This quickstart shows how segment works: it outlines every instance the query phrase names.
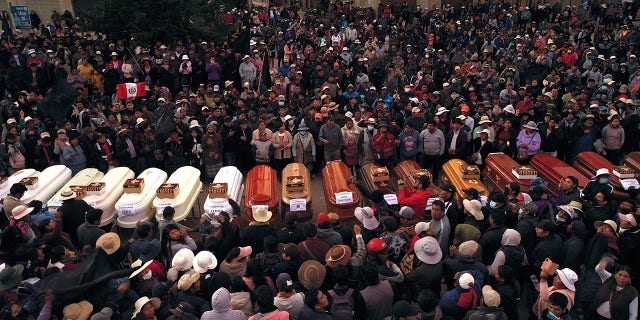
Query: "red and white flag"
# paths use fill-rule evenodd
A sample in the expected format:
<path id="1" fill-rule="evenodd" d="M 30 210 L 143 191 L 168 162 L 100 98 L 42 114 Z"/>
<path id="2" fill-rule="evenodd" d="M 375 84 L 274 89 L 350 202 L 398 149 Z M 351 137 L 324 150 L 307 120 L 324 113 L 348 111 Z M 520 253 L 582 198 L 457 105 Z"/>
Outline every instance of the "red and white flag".
<path id="1" fill-rule="evenodd" d="M 145 87 L 147 83 L 143 82 L 137 83 L 123 83 L 117 85 L 117 99 L 134 99 L 138 97 L 142 97 L 146 95 Z"/>

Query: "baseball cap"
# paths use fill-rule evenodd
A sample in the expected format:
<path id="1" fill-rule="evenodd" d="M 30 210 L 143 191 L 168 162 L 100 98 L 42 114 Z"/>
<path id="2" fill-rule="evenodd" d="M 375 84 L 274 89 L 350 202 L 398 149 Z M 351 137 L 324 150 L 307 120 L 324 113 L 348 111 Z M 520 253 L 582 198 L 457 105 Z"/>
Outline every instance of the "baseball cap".
<path id="1" fill-rule="evenodd" d="M 407 206 L 403 206 L 400 210 L 399 212 L 399 216 L 403 218 L 411 219 L 414 217 L 415 213 L 413 209 L 411 207 Z"/>
<path id="2" fill-rule="evenodd" d="M 330 221 L 329 217 L 327 213 L 319 213 L 316 219 L 317 224 L 320 225 L 322 224 Z"/>
<path id="3" fill-rule="evenodd" d="M 367 249 L 370 251 L 376 252 L 380 252 L 387 249 L 388 246 L 387 246 L 386 242 L 379 238 L 372 238 L 367 245 Z"/>

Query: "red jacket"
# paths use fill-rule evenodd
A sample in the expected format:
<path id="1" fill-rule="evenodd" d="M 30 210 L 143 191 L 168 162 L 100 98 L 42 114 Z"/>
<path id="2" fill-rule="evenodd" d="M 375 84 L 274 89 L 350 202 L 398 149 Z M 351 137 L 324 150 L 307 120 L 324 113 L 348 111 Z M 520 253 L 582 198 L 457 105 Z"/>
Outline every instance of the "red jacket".
<path id="1" fill-rule="evenodd" d="M 414 219 L 416 221 L 422 221 L 424 218 L 424 214 L 428 201 L 430 197 L 430 189 L 423 191 L 419 191 L 413 192 L 406 188 L 399 189 L 398 197 L 398 201 L 400 205 L 407 206 L 411 207 L 414 211 L 415 214 Z"/>

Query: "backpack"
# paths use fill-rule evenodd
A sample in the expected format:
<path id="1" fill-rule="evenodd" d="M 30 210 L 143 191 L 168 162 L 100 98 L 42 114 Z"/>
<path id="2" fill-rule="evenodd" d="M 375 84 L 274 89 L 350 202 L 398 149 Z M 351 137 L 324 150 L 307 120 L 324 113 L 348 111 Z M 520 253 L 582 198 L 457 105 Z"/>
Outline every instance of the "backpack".
<path id="1" fill-rule="evenodd" d="M 25 168 L 25 158 L 18 148 L 14 147 L 11 147 L 11 154 L 9 158 L 9 161 L 12 168 L 17 169 L 21 169 Z"/>
<path id="2" fill-rule="evenodd" d="M 345 294 L 340 296 L 333 290 L 329 290 L 328 292 L 332 300 L 330 311 L 334 319 L 339 320 L 349 320 L 353 319 L 354 315 L 354 299 L 351 297 L 355 289 L 349 288 Z"/>

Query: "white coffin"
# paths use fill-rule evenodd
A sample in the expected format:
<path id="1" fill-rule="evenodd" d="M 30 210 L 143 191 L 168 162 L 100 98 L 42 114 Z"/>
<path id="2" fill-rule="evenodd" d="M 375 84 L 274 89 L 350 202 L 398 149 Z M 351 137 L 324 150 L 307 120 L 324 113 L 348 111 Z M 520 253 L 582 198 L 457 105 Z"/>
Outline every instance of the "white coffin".
<path id="1" fill-rule="evenodd" d="M 202 188 L 202 183 L 200 179 L 200 170 L 190 166 L 185 166 L 178 169 L 167 179 L 166 183 L 175 183 L 179 185 L 178 194 L 173 198 L 160 198 L 156 196 L 153 202 L 153 205 L 156 209 L 156 218 L 159 222 L 162 218 L 162 213 L 165 207 L 170 206 L 175 209 L 174 221 L 178 222 L 185 219 L 188 215 L 199 195 Z"/>
<path id="2" fill-rule="evenodd" d="M 88 168 L 80 171 L 72 178 L 61 188 L 56 192 L 54 196 L 50 198 L 47 204 L 51 212 L 55 212 L 61 206 L 63 201 L 60 199 L 60 195 L 63 190 L 72 186 L 86 186 L 93 182 L 101 179 L 105 175 L 97 169 L 93 168 Z"/>
<path id="3" fill-rule="evenodd" d="M 114 206 L 116 202 L 123 194 L 123 185 L 127 179 L 132 179 L 136 176 L 133 171 L 127 167 L 117 167 L 108 171 L 101 179 L 100 179 L 93 182 L 105 182 L 104 191 L 100 194 L 92 194 L 88 192 L 86 196 L 83 199 L 90 205 L 95 208 L 103 210 L 103 213 L 100 225 L 102 227 L 112 222 L 115 218 L 116 214 Z"/>
<path id="4" fill-rule="evenodd" d="M 16 172 L 10 176 L 5 181 L 0 184 L 0 198 L 6 197 L 9 193 L 10 189 L 13 184 L 18 183 L 24 178 L 34 176 L 40 175 L 40 172 L 33 169 L 23 169 Z"/>
<path id="5" fill-rule="evenodd" d="M 135 228 L 137 222 L 140 221 L 144 222 L 149 220 L 152 202 L 156 195 L 156 189 L 166 181 L 167 177 L 166 172 L 157 168 L 148 168 L 136 177 L 144 179 L 144 186 L 142 192 L 138 193 L 124 193 L 116 203 L 115 208 L 118 222 L 120 227 L 127 228 Z"/>
<path id="6" fill-rule="evenodd" d="M 54 165 L 45 169 L 37 175 L 39 181 L 37 186 L 33 189 L 28 190 L 21 199 L 23 201 L 27 203 L 33 200 L 39 200 L 45 203 L 57 192 L 71 179 L 71 170 L 63 165 Z"/>
<path id="7" fill-rule="evenodd" d="M 241 172 L 234 166 L 226 166 L 221 168 L 215 177 L 213 183 L 228 183 L 228 194 L 229 198 L 240 204 L 244 193 L 243 176 Z M 232 208 L 227 199 L 223 198 L 212 198 L 208 195 L 204 205 L 204 213 L 216 214 L 221 211 L 229 212 L 230 216 L 233 212 Z"/>

